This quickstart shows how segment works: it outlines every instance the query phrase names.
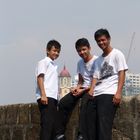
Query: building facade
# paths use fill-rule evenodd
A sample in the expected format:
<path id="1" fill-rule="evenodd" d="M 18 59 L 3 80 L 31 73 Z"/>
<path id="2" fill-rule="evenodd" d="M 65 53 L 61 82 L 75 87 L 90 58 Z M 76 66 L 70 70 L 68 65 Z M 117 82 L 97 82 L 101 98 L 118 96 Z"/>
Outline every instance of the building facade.
<path id="1" fill-rule="evenodd" d="M 66 95 L 66 94 L 70 92 L 71 85 L 72 81 L 70 73 L 68 71 L 65 66 L 64 66 L 62 71 L 60 72 L 59 77 L 59 99 L 60 99 Z"/>
<path id="2" fill-rule="evenodd" d="M 130 95 L 136 95 L 140 93 L 140 74 L 136 74 L 128 72 L 126 72 L 126 77 L 124 86 L 123 90 L 123 94 L 127 96 Z"/>

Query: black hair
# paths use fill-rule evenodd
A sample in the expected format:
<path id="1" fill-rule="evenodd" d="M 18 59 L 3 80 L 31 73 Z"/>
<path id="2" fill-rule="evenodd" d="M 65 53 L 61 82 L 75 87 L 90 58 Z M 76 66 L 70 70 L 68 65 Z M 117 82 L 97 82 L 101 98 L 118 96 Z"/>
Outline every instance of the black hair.
<path id="1" fill-rule="evenodd" d="M 83 46 L 87 46 L 89 49 L 90 47 L 89 41 L 85 38 L 81 38 L 77 40 L 75 44 L 75 48 L 77 49 Z"/>
<path id="2" fill-rule="evenodd" d="M 109 33 L 107 29 L 106 29 L 100 28 L 102 29 L 99 29 L 95 32 L 94 37 L 97 42 L 97 40 L 98 38 L 104 35 L 105 37 L 106 35 L 106 38 L 110 39 L 111 38 Z"/>
<path id="3" fill-rule="evenodd" d="M 50 40 L 47 44 L 46 48 L 49 52 L 52 48 L 52 47 L 56 47 L 54 48 L 61 50 L 61 45 L 58 41 L 54 40 Z"/>

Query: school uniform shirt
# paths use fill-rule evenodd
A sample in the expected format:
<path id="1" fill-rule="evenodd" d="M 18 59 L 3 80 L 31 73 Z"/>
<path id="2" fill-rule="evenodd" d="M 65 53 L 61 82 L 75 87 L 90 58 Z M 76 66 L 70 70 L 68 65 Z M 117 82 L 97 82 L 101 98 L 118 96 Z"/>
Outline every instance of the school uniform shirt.
<path id="1" fill-rule="evenodd" d="M 84 81 L 83 82 L 83 87 L 89 87 L 90 86 L 93 74 L 93 67 L 92 69 L 93 65 L 93 64 L 95 60 L 95 59 L 98 57 L 94 55 L 92 58 L 92 59 L 85 63 L 83 59 L 80 59 L 77 64 L 77 73 L 80 74 L 81 74 L 81 77 L 82 75 Z"/>
<path id="2" fill-rule="evenodd" d="M 58 95 L 58 78 L 57 65 L 55 65 L 54 61 L 48 57 L 45 57 L 45 58 L 38 62 L 36 70 L 36 80 L 37 78 L 40 74 L 44 74 L 44 85 L 46 96 L 49 97 L 56 99 L 57 99 Z M 36 90 L 36 96 L 37 100 L 41 98 L 41 94 L 37 83 Z"/>
<path id="3" fill-rule="evenodd" d="M 102 55 L 95 60 L 94 67 L 94 71 L 93 78 L 96 78 L 97 80 L 97 82 L 94 91 L 94 96 L 100 95 L 103 94 L 109 94 L 114 95 L 116 93 L 118 85 L 118 75 L 119 71 L 123 70 L 127 70 L 128 68 L 127 64 L 126 63 L 125 58 L 122 52 L 117 49 L 113 48 L 111 52 L 105 57 L 102 56 Z"/>

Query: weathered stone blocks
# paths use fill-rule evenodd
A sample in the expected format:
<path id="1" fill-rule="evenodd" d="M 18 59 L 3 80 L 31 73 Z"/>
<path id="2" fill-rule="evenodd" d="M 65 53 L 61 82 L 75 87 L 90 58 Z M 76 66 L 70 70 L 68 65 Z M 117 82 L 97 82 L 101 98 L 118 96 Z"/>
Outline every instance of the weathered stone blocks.
<path id="1" fill-rule="evenodd" d="M 40 116 L 38 107 L 36 103 L 33 103 L 29 104 L 20 104 L 14 105 L 0 106 L 0 140 L 39 140 L 40 126 Z M 140 140 L 140 95 L 136 96 L 123 97 L 122 103 L 120 104 L 120 108 L 118 108 L 114 122 L 113 129 L 112 140 Z M 78 131 L 79 119 L 79 113 L 80 109 L 79 108 L 79 102 L 71 114 L 71 116 L 69 122 L 67 126 L 66 137 L 67 135 L 67 140 L 75 140 Z"/>

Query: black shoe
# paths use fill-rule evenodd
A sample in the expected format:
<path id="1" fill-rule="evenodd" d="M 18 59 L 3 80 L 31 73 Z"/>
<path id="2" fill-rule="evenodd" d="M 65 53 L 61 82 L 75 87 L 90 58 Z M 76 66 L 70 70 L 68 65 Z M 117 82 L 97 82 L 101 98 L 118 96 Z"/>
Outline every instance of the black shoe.
<path id="1" fill-rule="evenodd" d="M 66 140 L 65 137 L 65 135 L 63 134 L 59 135 L 57 135 L 55 139 L 56 140 Z"/>
<path id="2" fill-rule="evenodd" d="M 77 140 L 85 140 L 81 134 L 79 136 L 78 134 Z"/>

